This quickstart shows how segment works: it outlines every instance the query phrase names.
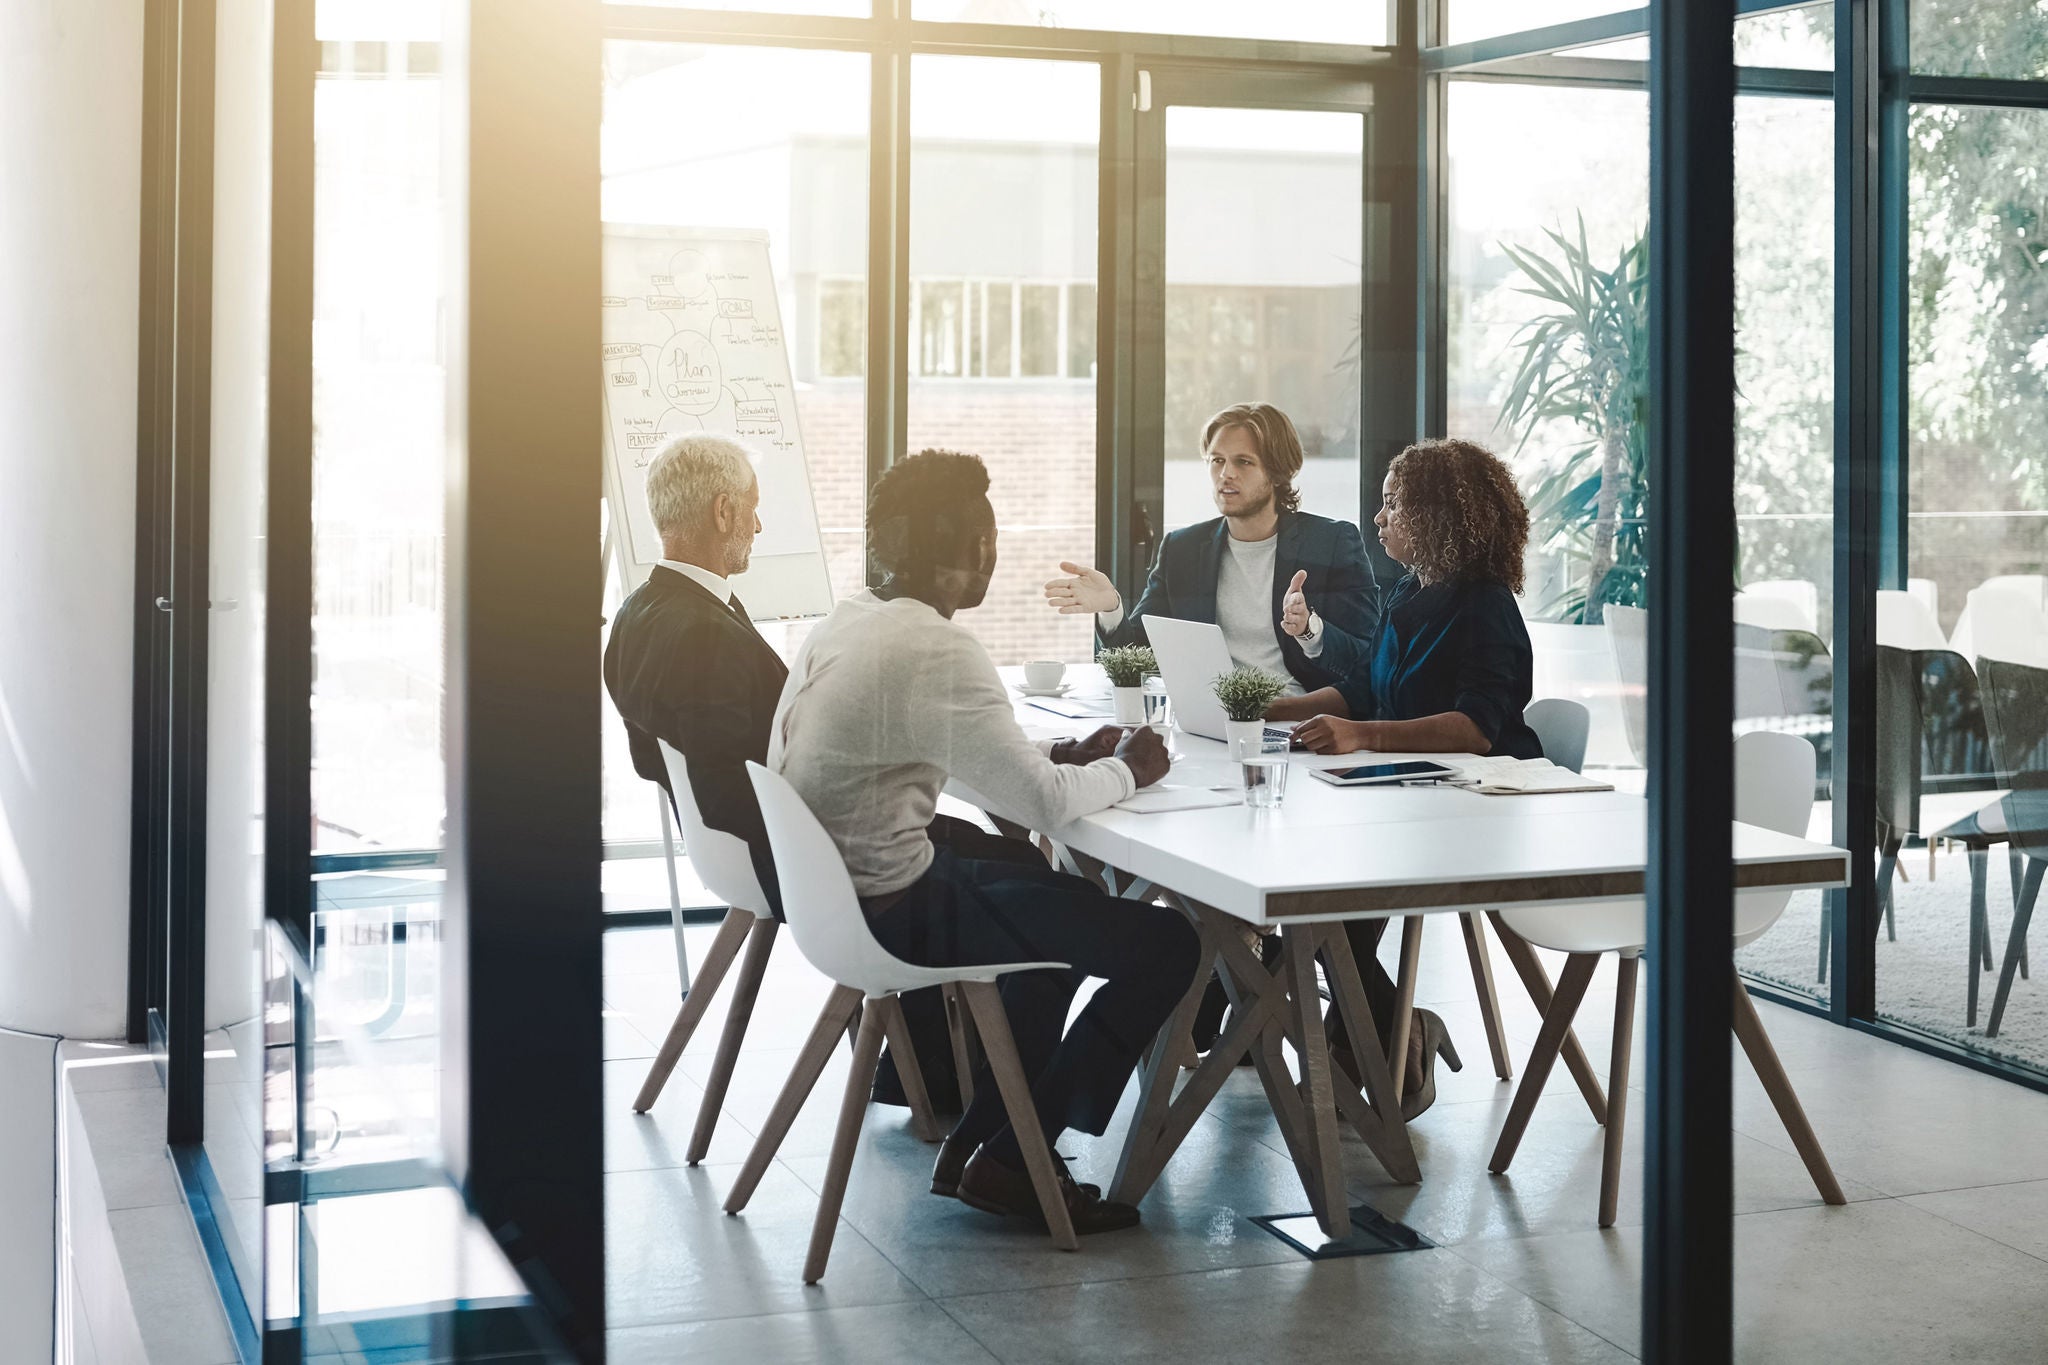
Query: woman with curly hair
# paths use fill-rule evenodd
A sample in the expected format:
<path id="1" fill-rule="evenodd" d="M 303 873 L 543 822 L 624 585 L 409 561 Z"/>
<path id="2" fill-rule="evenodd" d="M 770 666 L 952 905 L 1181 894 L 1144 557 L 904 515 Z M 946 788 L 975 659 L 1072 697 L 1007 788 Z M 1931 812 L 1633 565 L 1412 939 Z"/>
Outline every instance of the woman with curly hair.
<path id="1" fill-rule="evenodd" d="M 1533 659 L 1528 633 L 1514 599 L 1523 586 L 1528 510 L 1505 463 L 1477 443 L 1445 438 L 1411 445 L 1390 465 L 1375 526 L 1387 555 L 1410 570 L 1389 594 L 1364 667 L 1334 686 L 1276 702 L 1268 718 L 1304 720 L 1295 735 L 1300 745 L 1320 754 L 1363 750 L 1541 756 L 1540 743 L 1521 717 L 1533 690 Z"/>
<path id="2" fill-rule="evenodd" d="M 1387 555 L 1410 570 L 1388 595 L 1363 668 L 1332 687 L 1275 702 L 1268 718 L 1304 720 L 1295 733 L 1299 745 L 1323 754 L 1367 750 L 1541 757 L 1541 743 L 1522 717 L 1533 688 L 1533 650 L 1515 599 L 1523 584 L 1529 513 L 1505 463 L 1475 442 L 1443 438 L 1410 445 L 1390 466 L 1375 524 Z M 1439 1015 L 1417 1008 L 1411 1022 L 1403 1110 L 1412 1119 L 1435 1099 L 1434 1064 L 1440 1054 L 1456 1071 L 1462 1067 Z M 1383 1039 L 1390 1036 L 1399 994 L 1375 954 L 1387 920 L 1347 920 L 1347 936 L 1362 972 L 1371 1013 Z M 1334 1059 L 1356 1076 L 1342 1026 L 1334 1011 L 1327 1022 Z"/>

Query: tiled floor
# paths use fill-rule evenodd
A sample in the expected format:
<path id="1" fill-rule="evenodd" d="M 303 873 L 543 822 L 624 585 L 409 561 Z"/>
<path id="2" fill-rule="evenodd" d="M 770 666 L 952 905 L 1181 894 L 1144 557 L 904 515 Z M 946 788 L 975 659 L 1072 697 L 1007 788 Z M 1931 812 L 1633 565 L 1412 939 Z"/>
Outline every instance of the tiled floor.
<path id="1" fill-rule="evenodd" d="M 1345 1144 L 1351 1192 L 1437 1241 L 1435 1251 L 1310 1263 L 1251 1223 L 1248 1216 L 1306 1207 L 1257 1083 L 1247 1071 L 1228 1085 L 1145 1201 L 1142 1228 L 1088 1239 L 1069 1256 L 1023 1228 L 925 1193 L 933 1149 L 908 1133 L 902 1109 L 871 1108 L 827 1276 L 812 1289 L 799 1276 L 847 1059 L 841 1048 L 745 1214 L 728 1219 L 719 1206 L 825 992 L 786 936 L 777 949 L 708 1162 L 693 1170 L 681 1164 L 726 1006 L 716 1001 L 654 1113 L 635 1117 L 629 1104 L 678 1003 L 674 943 L 666 929 L 608 934 L 608 1229 L 613 1360 L 625 1362 L 1145 1362 L 1185 1365 L 1268 1356 L 1448 1361 L 1628 1359 L 1638 1347 L 1642 1093 L 1634 1091 L 1619 1226 L 1596 1229 L 1601 1134 L 1560 1066 L 1508 1176 L 1484 1170 L 1512 1091 L 1492 1077 L 1456 925 L 1431 921 L 1418 997 L 1446 1014 L 1467 1063 L 1414 1128 L 1424 1182 L 1395 1186 L 1355 1137 Z M 1737 1357 L 1745 1361 L 2040 1361 L 2048 1321 L 2048 1097 L 1768 1004 L 1762 1014 L 1852 1203 L 1823 1207 L 1747 1063 L 1736 1061 Z M 1586 1052 L 1604 1069 L 1613 1008 L 1611 967 L 1604 967 L 1578 1017 Z M 1501 962 L 1498 970 L 1517 1065 L 1534 1039 L 1537 1016 Z M 1124 1123 L 1104 1138 L 1063 1141 L 1081 1177 L 1107 1181 Z M 710 927 L 690 931 L 693 962 L 709 947 Z"/>

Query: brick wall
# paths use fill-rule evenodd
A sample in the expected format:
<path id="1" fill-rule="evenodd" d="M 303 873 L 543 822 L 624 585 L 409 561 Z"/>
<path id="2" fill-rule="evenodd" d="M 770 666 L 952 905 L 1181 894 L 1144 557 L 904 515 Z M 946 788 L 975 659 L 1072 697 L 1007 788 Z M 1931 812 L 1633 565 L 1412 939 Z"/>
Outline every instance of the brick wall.
<path id="1" fill-rule="evenodd" d="M 989 469 L 999 531 L 997 571 L 984 605 L 959 618 L 981 640 L 999 665 L 1041 657 L 1083 662 L 1092 652 L 1090 623 L 1083 617 L 1061 617 L 1045 604 L 1041 588 L 1063 559 L 1093 562 L 1096 487 L 1095 388 L 1090 381 L 929 381 L 913 381 L 910 390 L 908 447 L 953 449 L 980 455 Z M 864 584 L 862 537 L 866 469 L 863 389 L 858 381 L 816 384 L 799 391 L 799 406 L 815 495 L 835 594 L 855 592 Z"/>

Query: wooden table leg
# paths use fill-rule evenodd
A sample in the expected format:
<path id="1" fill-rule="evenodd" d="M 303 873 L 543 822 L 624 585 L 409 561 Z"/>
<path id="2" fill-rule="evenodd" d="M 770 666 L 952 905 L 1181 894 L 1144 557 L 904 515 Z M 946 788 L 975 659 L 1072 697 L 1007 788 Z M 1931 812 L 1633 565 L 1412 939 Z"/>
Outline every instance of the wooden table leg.
<path id="1" fill-rule="evenodd" d="M 1488 916 L 1507 956 L 1540 1013 L 1548 1016 L 1553 995 L 1549 978 L 1533 948 L 1505 924 L 1497 911 L 1488 911 Z M 1602 1082 L 1592 1068 L 1573 1031 L 1568 1028 L 1563 1037 L 1561 1055 L 1587 1103 L 1596 1123 L 1605 1124 L 1607 1108 Z"/>
<path id="2" fill-rule="evenodd" d="M 1618 958 L 1617 991 L 1610 1059 L 1608 1117 L 1604 1132 L 1602 1176 L 1598 1224 L 1602 1229 L 1612 1227 L 1617 1217 L 1621 1162 L 1625 1133 L 1637 982 L 1641 960 L 1638 955 Z"/>
<path id="3" fill-rule="evenodd" d="M 1423 930 L 1423 917 L 1418 914 L 1403 918 L 1397 982 L 1397 999 L 1392 1022 L 1392 1036 L 1388 1042 L 1387 1059 L 1392 1070 L 1394 1103 L 1398 1107 L 1406 1082 L 1406 1062 L 1414 1015 L 1413 1005 Z"/>
<path id="4" fill-rule="evenodd" d="M 1157 1156 L 1160 1134 L 1173 1101 L 1174 1084 L 1179 1072 L 1178 1040 L 1187 1036 L 1217 961 L 1211 927 L 1197 920 L 1196 925 L 1203 947 L 1192 982 L 1154 1040 L 1140 1069 L 1138 1104 L 1128 1128 L 1111 1187 L 1112 1198 L 1135 1204 L 1152 1182 L 1146 1175 L 1163 1168 L 1165 1158 Z"/>
<path id="5" fill-rule="evenodd" d="M 1381 1050 L 1357 964 L 1341 924 L 1322 926 L 1323 948 L 1333 996 L 1353 1047 L 1353 1055 L 1361 1069 L 1366 1113 L 1351 1115 L 1355 1129 L 1391 1176 L 1403 1183 L 1417 1183 L 1422 1176 L 1394 1087 L 1393 1076 Z M 1341 1098 L 1349 1087 L 1338 1077 L 1338 1093 Z"/>
<path id="6" fill-rule="evenodd" d="M 1335 1119 L 1335 1104 L 1314 961 L 1322 932 L 1314 925 L 1288 926 L 1283 932 L 1286 979 L 1293 1022 L 1302 1042 L 1300 1058 L 1307 1152 L 1312 1170 L 1309 1194 L 1324 1233 L 1334 1238 L 1347 1235 L 1350 1228 L 1348 1195 L 1345 1187 Z"/>

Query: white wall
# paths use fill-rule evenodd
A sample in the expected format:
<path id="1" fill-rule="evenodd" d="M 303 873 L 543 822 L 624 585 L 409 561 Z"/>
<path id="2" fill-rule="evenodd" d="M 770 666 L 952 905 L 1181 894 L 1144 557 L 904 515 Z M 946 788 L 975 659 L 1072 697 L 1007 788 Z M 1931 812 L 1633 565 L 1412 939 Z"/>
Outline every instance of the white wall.
<path id="1" fill-rule="evenodd" d="M 78 1036 L 112 1036 L 123 1027 L 127 941 L 132 600 L 143 6 L 136 0 L 7 0 L 0 4 L 0 586 L 0 1026 Z"/>

